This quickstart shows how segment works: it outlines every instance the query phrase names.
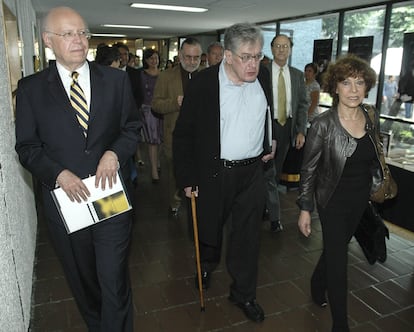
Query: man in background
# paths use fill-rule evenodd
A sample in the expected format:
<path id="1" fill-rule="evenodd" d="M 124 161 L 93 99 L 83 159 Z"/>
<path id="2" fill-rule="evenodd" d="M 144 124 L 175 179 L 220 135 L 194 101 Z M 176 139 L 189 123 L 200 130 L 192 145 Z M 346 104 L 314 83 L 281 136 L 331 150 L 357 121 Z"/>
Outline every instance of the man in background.
<path id="1" fill-rule="evenodd" d="M 132 90 L 137 107 L 136 111 L 138 115 L 141 122 L 143 121 L 143 116 L 140 112 L 139 105 L 141 105 L 143 96 L 142 96 L 140 80 L 139 71 L 128 64 L 130 60 L 130 55 L 129 48 L 126 44 L 119 42 L 112 46 L 118 48 L 120 55 L 120 66 L 119 68 L 127 73 L 131 84 Z M 140 146 L 138 144 L 136 152 L 134 156 L 130 161 L 131 165 L 131 175 L 134 185 L 137 186 L 137 178 L 138 174 L 135 165 L 135 161 L 138 166 L 143 166 L 144 164 L 141 152 Z M 141 132 L 138 139 L 141 141 Z"/>
<path id="2" fill-rule="evenodd" d="M 219 42 L 213 42 L 208 46 L 207 51 L 207 66 L 212 66 L 217 64 L 221 62 L 223 58 L 224 53 L 224 49 L 221 43 Z"/>
<path id="3" fill-rule="evenodd" d="M 202 50 L 200 42 L 194 38 L 188 38 L 183 41 L 179 51 L 179 65 L 160 73 L 155 86 L 152 104 L 154 112 L 164 115 L 164 141 L 163 149 L 165 156 L 168 180 L 169 214 L 174 217 L 178 217 L 178 210 L 181 204 L 181 199 L 177 190 L 172 159 L 172 135 L 182 104 L 184 96 L 189 85 L 194 76 L 198 71 L 200 66 Z"/>
<path id="4" fill-rule="evenodd" d="M 276 146 L 276 153 L 274 161 L 275 167 L 270 167 L 266 172 L 266 178 L 273 183 L 268 186 L 269 190 L 268 193 L 272 206 L 268 206 L 269 214 L 269 219 L 271 223 L 271 232 L 280 232 L 283 228 L 280 218 L 280 204 L 276 181 L 280 179 L 286 157 L 290 147 L 293 146 L 297 149 L 301 149 L 305 142 L 308 105 L 306 99 L 306 93 L 303 72 L 288 65 L 288 60 L 291 54 L 293 44 L 290 38 L 285 35 L 278 35 L 273 38 L 271 45 L 272 52 L 274 59 L 268 66 L 271 78 L 272 96 L 272 102 L 274 114 Z"/>

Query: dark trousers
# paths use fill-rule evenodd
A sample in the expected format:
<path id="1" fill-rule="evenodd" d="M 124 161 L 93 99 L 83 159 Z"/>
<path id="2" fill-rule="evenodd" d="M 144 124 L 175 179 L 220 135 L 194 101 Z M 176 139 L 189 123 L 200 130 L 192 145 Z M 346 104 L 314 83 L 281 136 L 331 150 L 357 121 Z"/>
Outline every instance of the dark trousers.
<path id="1" fill-rule="evenodd" d="M 264 164 L 264 173 L 266 188 L 266 207 L 268 211 L 269 219 L 271 221 L 280 221 L 280 206 L 279 193 L 277 188 L 276 173 L 274 162 L 274 160 L 271 160 Z"/>
<path id="2" fill-rule="evenodd" d="M 224 223 L 228 220 L 227 229 L 227 244 L 226 267 L 233 281 L 230 287 L 230 292 L 235 301 L 246 302 L 256 298 L 256 294 L 260 231 L 265 200 L 265 193 L 263 173 L 263 163 L 259 160 L 251 165 L 231 168 L 232 169 L 223 168 L 221 175 L 221 191 L 220 221 L 222 225 L 217 246 L 209 246 L 200 242 L 200 255 L 203 269 L 210 272 L 216 267 L 220 259 L 221 247 Z"/>
<path id="3" fill-rule="evenodd" d="M 125 213 L 95 225 L 68 235 L 61 220 L 48 218 L 48 227 L 52 241 L 62 264 L 68 283 L 71 289 L 80 312 L 84 319 L 90 332 L 133 332 L 132 294 L 130 284 L 128 266 L 128 257 L 132 219 L 130 213 Z"/>
<path id="4" fill-rule="evenodd" d="M 175 177 L 174 170 L 174 166 L 172 157 L 166 155 L 165 158 L 165 164 L 167 179 L 168 187 L 168 191 L 169 207 L 172 208 L 179 208 L 181 204 L 181 200 L 179 196 L 180 191 L 177 187 Z"/>
<path id="5" fill-rule="evenodd" d="M 275 164 L 277 178 L 280 179 L 282 172 L 284 163 L 290 147 L 292 142 L 291 132 L 292 120 L 291 118 L 288 118 L 286 123 L 282 127 L 276 119 L 275 124 L 276 129 L 275 132 L 275 138 L 277 142 L 276 151 L 274 160 Z"/>
<path id="6" fill-rule="evenodd" d="M 347 269 L 348 245 L 356 229 L 365 209 L 367 202 L 367 196 L 365 200 L 362 199 L 360 203 L 352 206 L 333 204 L 328 203 L 327 208 L 318 207 L 319 215 L 322 227 L 323 241 L 323 251 L 312 276 L 311 283 L 312 290 L 320 294 L 327 291 L 328 297 L 333 323 L 333 327 L 332 331 L 338 332 L 349 331 L 347 316 Z"/>

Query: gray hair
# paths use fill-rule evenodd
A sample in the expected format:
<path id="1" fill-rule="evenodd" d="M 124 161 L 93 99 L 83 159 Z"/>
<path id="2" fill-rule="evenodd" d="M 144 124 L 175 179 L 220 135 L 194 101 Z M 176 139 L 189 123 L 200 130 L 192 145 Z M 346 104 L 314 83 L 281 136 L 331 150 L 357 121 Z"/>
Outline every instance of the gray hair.
<path id="1" fill-rule="evenodd" d="M 201 48 L 201 44 L 197 38 L 191 37 L 187 37 L 182 43 L 180 47 L 180 50 L 182 50 L 185 44 L 193 46 L 200 46 L 200 50 Z"/>
<path id="2" fill-rule="evenodd" d="M 256 25 L 248 23 L 238 23 L 233 25 L 226 29 L 224 37 L 224 46 L 225 50 L 229 50 L 233 52 L 237 51 L 239 47 L 243 44 L 253 44 L 259 42 L 262 48 L 264 43 L 264 39 L 261 28 Z"/>
<path id="3" fill-rule="evenodd" d="M 219 47 L 223 50 L 224 49 L 222 43 L 217 41 L 216 41 L 214 42 L 213 42 L 210 44 L 209 45 L 207 48 L 207 53 L 209 54 L 214 47 Z"/>

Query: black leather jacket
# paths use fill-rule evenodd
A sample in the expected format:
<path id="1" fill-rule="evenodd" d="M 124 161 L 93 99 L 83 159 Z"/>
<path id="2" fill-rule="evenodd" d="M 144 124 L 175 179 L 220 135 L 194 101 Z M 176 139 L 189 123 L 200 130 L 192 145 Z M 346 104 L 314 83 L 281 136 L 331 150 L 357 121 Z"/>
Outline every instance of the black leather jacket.
<path id="1" fill-rule="evenodd" d="M 325 207 L 336 187 L 342 174 L 347 157 L 350 157 L 356 149 L 357 145 L 356 140 L 341 126 L 339 118 L 337 108 L 333 108 L 323 113 L 313 120 L 307 134 L 303 160 L 300 177 L 299 195 L 297 201 L 298 206 L 301 210 L 314 211 L 314 196 L 318 205 Z M 371 192 L 375 190 L 378 185 L 382 180 L 382 171 L 379 163 L 377 146 L 375 139 L 375 131 L 379 129 L 379 118 L 376 111 L 374 125 L 368 115 L 367 110 L 363 107 L 364 112 L 366 119 L 366 130 L 374 146 L 377 156 L 373 163 L 372 170 L 373 177 L 371 189 Z"/>

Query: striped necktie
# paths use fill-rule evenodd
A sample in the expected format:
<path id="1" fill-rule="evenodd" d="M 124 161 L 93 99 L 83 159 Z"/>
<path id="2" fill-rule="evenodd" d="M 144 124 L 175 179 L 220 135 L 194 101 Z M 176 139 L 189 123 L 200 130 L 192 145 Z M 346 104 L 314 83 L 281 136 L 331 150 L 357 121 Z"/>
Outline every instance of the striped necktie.
<path id="1" fill-rule="evenodd" d="M 70 99 L 72 106 L 75 111 L 78 120 L 83 130 L 85 137 L 87 136 L 89 113 L 85 95 L 83 91 L 78 82 L 79 73 L 75 71 L 71 75 L 73 80 L 71 84 L 70 93 Z"/>
<path id="2" fill-rule="evenodd" d="M 280 125 L 284 126 L 286 122 L 287 118 L 286 101 L 286 90 L 284 77 L 283 72 L 283 68 L 280 68 L 278 80 L 278 121 Z"/>

